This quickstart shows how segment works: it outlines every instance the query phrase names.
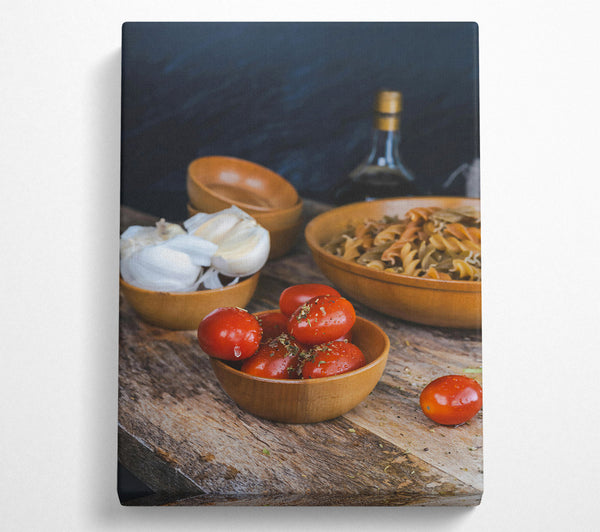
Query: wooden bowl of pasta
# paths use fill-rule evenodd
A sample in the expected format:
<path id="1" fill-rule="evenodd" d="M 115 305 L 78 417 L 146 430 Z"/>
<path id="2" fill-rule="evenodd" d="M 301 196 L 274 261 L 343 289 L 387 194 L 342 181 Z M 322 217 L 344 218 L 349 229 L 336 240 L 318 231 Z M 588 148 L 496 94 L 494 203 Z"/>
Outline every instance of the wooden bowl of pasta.
<path id="1" fill-rule="evenodd" d="M 305 229 L 306 241 L 320 270 L 334 285 L 350 297 L 377 311 L 409 321 L 433 326 L 476 329 L 481 327 L 481 246 L 479 222 L 479 200 L 472 198 L 444 197 L 420 197 L 416 198 L 395 198 L 350 204 L 326 212 L 313 219 Z"/>

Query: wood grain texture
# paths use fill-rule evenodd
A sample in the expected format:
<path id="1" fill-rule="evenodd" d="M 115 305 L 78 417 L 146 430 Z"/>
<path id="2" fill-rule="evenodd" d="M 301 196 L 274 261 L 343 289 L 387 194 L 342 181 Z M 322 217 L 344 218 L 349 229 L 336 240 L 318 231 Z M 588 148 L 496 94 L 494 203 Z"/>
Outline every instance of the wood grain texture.
<path id="1" fill-rule="evenodd" d="M 461 427 L 443 427 L 428 420 L 420 411 L 418 400 L 421 388 L 435 377 L 481 366 L 481 335 L 479 330 L 458 330 L 420 326 L 382 315 L 355 301 L 356 313 L 380 325 L 390 337 L 391 346 L 386 370 L 376 388 L 360 405 L 341 417 L 321 423 L 302 425 L 268 422 L 243 411 L 226 395 L 216 380 L 207 357 L 199 349 L 194 333 L 168 331 L 141 322 L 121 295 L 120 306 L 119 409 L 119 460 L 155 491 L 155 495 L 128 504 L 225 505 L 469 505 L 478 504 L 482 491 L 482 413 Z M 291 254 L 267 265 L 248 309 L 252 312 L 274 308 L 281 290 L 298 282 L 324 282 L 304 243 L 298 242 Z M 122 222 L 128 225 L 138 218 L 133 211 L 122 209 Z M 305 220 L 326 207 L 308 202 Z"/>

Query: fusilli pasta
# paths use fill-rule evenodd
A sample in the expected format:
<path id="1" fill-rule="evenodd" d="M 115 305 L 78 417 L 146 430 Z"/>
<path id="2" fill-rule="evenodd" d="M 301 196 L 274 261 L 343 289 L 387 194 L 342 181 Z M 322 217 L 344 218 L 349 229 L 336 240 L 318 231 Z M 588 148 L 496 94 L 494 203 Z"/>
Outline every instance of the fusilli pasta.
<path id="1" fill-rule="evenodd" d="M 325 249 L 335 255 L 376 270 L 440 280 L 462 280 L 481 281 L 481 235 L 479 213 L 472 207 L 466 206 L 457 208 L 420 207 L 409 210 L 403 218 L 386 216 L 381 220 L 365 220 L 351 225 L 343 232 L 324 245 Z"/>

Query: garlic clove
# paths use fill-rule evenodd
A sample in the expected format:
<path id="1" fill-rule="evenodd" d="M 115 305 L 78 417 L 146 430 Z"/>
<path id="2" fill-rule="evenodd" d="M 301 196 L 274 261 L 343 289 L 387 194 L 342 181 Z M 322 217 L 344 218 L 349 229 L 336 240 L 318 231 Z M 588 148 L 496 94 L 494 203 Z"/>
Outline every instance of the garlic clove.
<path id="1" fill-rule="evenodd" d="M 190 234 L 206 239 L 216 244 L 220 244 L 229 232 L 235 229 L 236 225 L 243 220 L 251 221 L 254 225 L 256 222 L 252 217 L 237 207 L 233 206 L 229 208 L 213 214 L 199 213 L 190 218 L 184 222 L 184 226 Z"/>
<path id="2" fill-rule="evenodd" d="M 121 275 L 126 282 L 140 288 L 157 291 L 178 292 L 188 292 L 197 289 L 202 268 L 194 264 L 188 254 L 159 245 L 146 247 L 136 252 L 121 262 Z"/>
<path id="3" fill-rule="evenodd" d="M 212 265 L 223 274 L 233 277 L 242 277 L 254 274 L 262 268 L 267 261 L 270 249 L 270 241 L 269 232 L 260 225 L 249 224 L 244 222 L 239 223 L 239 229 L 227 236 L 221 243 L 212 260 Z"/>
<path id="4" fill-rule="evenodd" d="M 217 245 L 207 240 L 188 234 L 183 234 L 170 239 L 159 245 L 161 246 L 176 251 L 182 252 L 186 254 L 190 257 L 192 263 L 198 266 L 210 266 L 212 257 L 218 249 Z"/>

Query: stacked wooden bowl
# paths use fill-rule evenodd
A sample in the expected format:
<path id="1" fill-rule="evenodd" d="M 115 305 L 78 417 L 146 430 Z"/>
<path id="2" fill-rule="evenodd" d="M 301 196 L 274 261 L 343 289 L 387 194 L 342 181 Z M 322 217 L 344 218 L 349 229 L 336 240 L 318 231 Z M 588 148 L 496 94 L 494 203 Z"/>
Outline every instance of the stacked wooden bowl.
<path id="1" fill-rule="evenodd" d="M 195 160 L 189 165 L 187 175 L 188 211 L 190 216 L 200 212 L 213 213 L 235 205 L 254 217 L 258 223 L 270 232 L 271 246 L 270 259 L 281 257 L 292 248 L 302 226 L 302 201 L 293 186 L 281 176 L 263 166 L 237 158 L 220 156 L 207 156 Z"/>

